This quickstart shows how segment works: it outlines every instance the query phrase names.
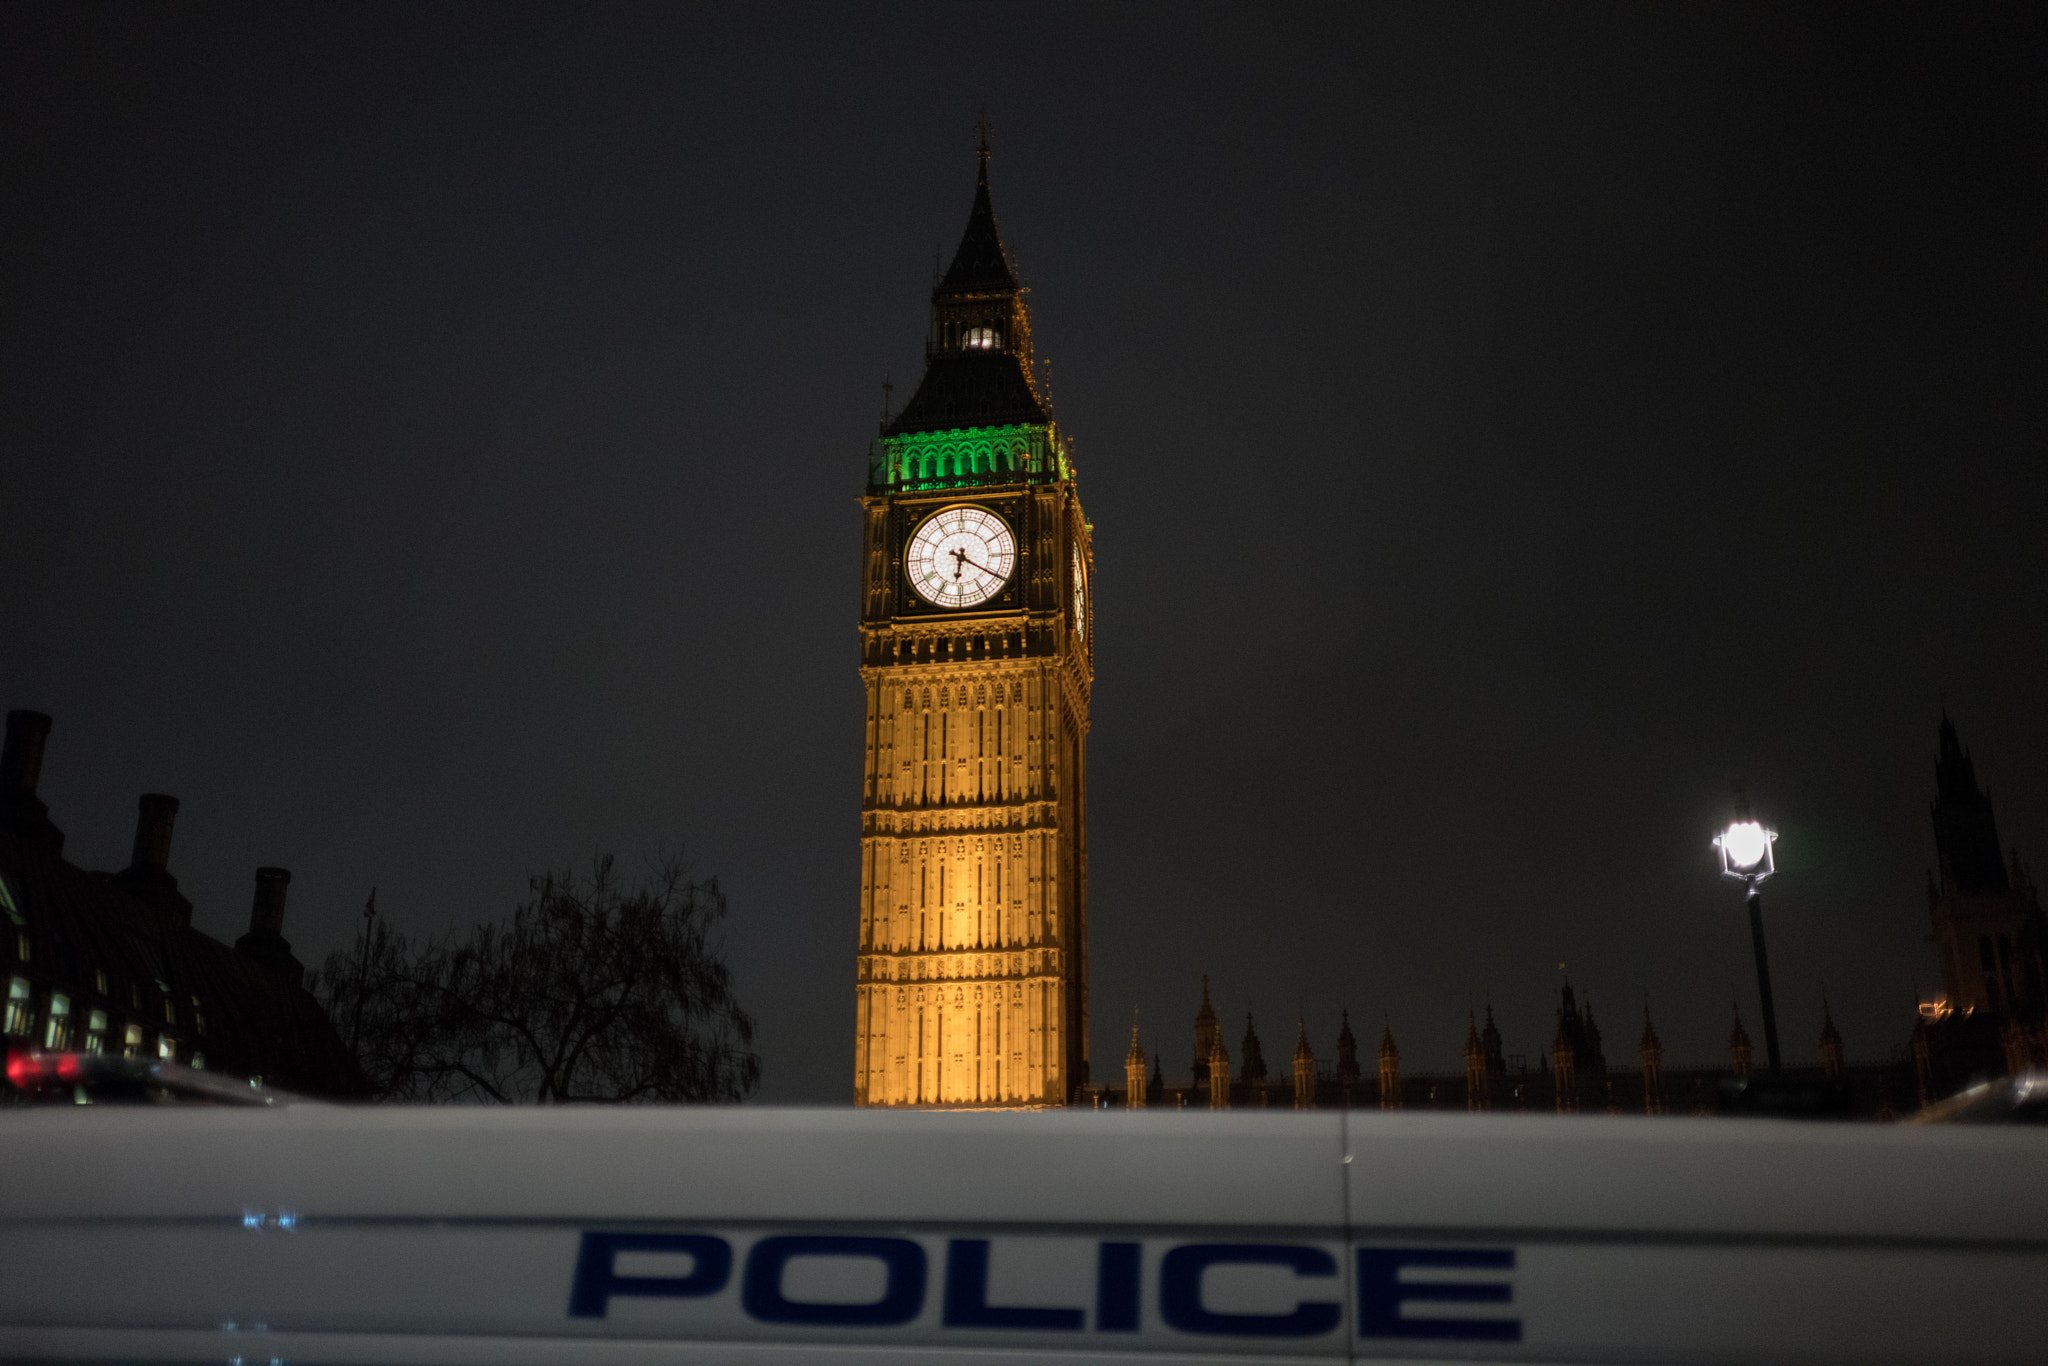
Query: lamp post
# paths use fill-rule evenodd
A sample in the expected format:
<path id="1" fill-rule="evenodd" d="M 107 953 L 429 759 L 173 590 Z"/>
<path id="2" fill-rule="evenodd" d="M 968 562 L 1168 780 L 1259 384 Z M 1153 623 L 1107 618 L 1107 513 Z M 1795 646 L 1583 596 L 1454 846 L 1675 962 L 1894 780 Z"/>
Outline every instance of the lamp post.
<path id="1" fill-rule="evenodd" d="M 1772 1074 L 1780 1073 L 1781 1065 L 1773 996 L 1770 983 L 1759 885 L 1775 872 L 1772 846 L 1778 835 L 1750 817 L 1746 800 L 1738 797 L 1736 819 L 1712 841 L 1719 855 L 1722 876 L 1744 883 L 1758 978 L 1769 1067 Z"/>

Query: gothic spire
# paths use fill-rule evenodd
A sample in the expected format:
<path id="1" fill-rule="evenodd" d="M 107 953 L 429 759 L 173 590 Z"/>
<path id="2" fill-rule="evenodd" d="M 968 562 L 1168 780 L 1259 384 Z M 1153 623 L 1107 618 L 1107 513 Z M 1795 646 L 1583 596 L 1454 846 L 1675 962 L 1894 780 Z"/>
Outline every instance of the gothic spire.
<path id="1" fill-rule="evenodd" d="M 1956 728 L 1944 709 L 1938 731 L 1937 796 L 1929 810 L 1934 824 L 1942 888 L 1970 892 L 2007 891 L 2011 881 L 1998 836 L 1991 797 L 1978 786 L 1971 752 L 1961 745 Z"/>
<path id="2" fill-rule="evenodd" d="M 984 124 L 977 147 L 978 165 L 976 187 L 968 221 L 952 262 L 936 289 L 938 293 L 948 294 L 1014 291 L 1020 286 L 1003 247 L 992 208 L 989 184 L 990 151 Z"/>
<path id="3" fill-rule="evenodd" d="M 985 128 L 977 148 L 977 180 L 969 217 L 951 265 L 933 288 L 931 323 L 926 345 L 926 371 L 914 395 L 888 427 L 885 436 L 963 429 L 1051 423 L 1034 378 L 1029 313 L 1015 272 L 997 230 L 989 188 L 989 155 Z"/>
<path id="4" fill-rule="evenodd" d="M 1242 1061 L 1241 1074 L 1246 1080 L 1262 1080 L 1268 1075 L 1260 1041 L 1256 1034 L 1252 1015 L 1248 1010 L 1246 1031 L 1242 1045 Z"/>
<path id="5" fill-rule="evenodd" d="M 1340 1030 L 1337 1041 L 1337 1073 L 1340 1078 L 1355 1079 L 1361 1075 L 1357 1054 L 1357 1041 L 1349 1024 L 1347 1008 L 1342 1012 Z"/>

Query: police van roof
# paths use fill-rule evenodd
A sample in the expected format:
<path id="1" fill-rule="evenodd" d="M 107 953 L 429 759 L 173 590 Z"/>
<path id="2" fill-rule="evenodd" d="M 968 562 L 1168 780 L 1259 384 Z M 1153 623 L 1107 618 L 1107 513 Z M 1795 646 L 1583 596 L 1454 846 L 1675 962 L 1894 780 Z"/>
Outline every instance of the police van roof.
<path id="1" fill-rule="evenodd" d="M 2048 1241 L 2048 1142 L 2038 1130 L 1966 1126 L 1807 1125 L 1780 1121 L 1357 1113 L 911 1113 L 761 1108 L 358 1108 L 321 1105 L 248 1110 L 85 1107 L 17 1111 L 0 1119 L 0 1165 L 18 1177 L 0 1186 L 0 1219 L 186 1218 L 286 1206 L 309 1217 L 889 1221 L 1049 1224 L 1118 1222 L 1511 1233 L 1515 1230 L 1973 1241 Z"/>

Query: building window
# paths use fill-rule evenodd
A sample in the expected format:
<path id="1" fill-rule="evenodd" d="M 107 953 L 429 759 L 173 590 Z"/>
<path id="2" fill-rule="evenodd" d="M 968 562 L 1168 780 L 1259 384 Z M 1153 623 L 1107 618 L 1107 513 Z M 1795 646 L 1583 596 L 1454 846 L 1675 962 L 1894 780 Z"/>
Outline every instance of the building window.
<path id="1" fill-rule="evenodd" d="M 144 1032 L 140 1025 L 131 1023 L 126 1026 L 124 1032 L 123 1057 L 132 1060 L 139 1059 L 143 1056 Z"/>
<path id="2" fill-rule="evenodd" d="M 202 1036 L 206 1033 L 204 1017 L 201 1008 L 199 997 L 195 994 L 191 997 L 193 1028 L 196 1035 Z"/>
<path id="3" fill-rule="evenodd" d="M 30 942 L 25 933 L 16 934 L 17 955 L 18 961 L 27 962 L 31 959 L 31 949 Z"/>
<path id="4" fill-rule="evenodd" d="M 27 979 L 16 976 L 10 981 L 5 1020 L 5 1033 L 15 1036 L 25 1036 L 30 1032 L 32 1025 L 33 1007 L 31 986 Z"/>
<path id="5" fill-rule="evenodd" d="M 167 994 L 163 1003 L 163 1016 L 165 1023 L 173 1025 L 177 1024 L 177 1018 L 174 1004 Z"/>
<path id="6" fill-rule="evenodd" d="M 170 1034 L 160 1034 L 158 1038 L 158 1058 L 166 1060 L 176 1060 L 176 1041 Z"/>
<path id="7" fill-rule="evenodd" d="M 106 1051 L 108 1020 L 106 1012 L 101 1010 L 92 1010 L 88 1017 L 88 1026 L 84 1043 L 84 1052 L 100 1055 Z"/>
<path id="8" fill-rule="evenodd" d="M 969 328 L 965 334 L 964 343 L 967 348 L 984 350 L 996 348 L 998 336 L 993 328 L 982 326 Z"/>
<path id="9" fill-rule="evenodd" d="M 50 999 L 44 1048 L 53 1051 L 67 1051 L 71 1044 L 70 1000 L 66 994 L 53 992 Z"/>
<path id="10" fill-rule="evenodd" d="M 206 1065 L 205 1056 L 203 1052 L 195 1051 L 191 1057 L 189 1065 L 195 1070 L 204 1070 Z"/>
<path id="11" fill-rule="evenodd" d="M 109 995 L 109 988 L 107 975 L 103 969 L 95 970 L 95 981 L 97 993 L 103 997 Z"/>

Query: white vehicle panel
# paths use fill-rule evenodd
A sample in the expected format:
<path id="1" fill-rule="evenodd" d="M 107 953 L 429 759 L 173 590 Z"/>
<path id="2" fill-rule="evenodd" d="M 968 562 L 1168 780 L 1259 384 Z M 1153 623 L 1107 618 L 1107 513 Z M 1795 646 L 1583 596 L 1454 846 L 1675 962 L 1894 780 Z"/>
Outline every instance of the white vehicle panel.
<path id="1" fill-rule="evenodd" d="M 1268 1113 L 929 1114 L 749 1109 L 411 1110 L 296 1105 L 277 1110 L 60 1109 L 0 1115 L 0 1358 L 66 1360 L 299 1362 L 1220 1361 L 1440 1360 L 1715 1363 L 2037 1362 L 2048 1309 L 2048 1142 L 2028 1130 L 1703 1121 Z"/>

